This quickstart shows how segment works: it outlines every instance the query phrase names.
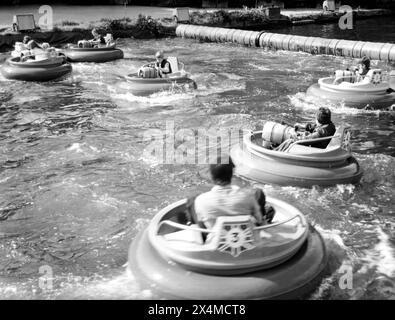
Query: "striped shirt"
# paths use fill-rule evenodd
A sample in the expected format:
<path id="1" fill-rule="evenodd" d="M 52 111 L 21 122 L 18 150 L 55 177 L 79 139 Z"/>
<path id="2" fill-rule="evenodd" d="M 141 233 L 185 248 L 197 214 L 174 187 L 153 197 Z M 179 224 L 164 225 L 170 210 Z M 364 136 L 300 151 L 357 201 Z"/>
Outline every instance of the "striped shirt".
<path id="1" fill-rule="evenodd" d="M 196 197 L 195 202 L 195 211 L 199 220 L 203 222 L 207 228 L 212 228 L 214 225 L 218 216 L 253 215 L 258 223 L 262 223 L 262 217 L 259 205 L 252 190 L 246 189 L 242 189 L 235 185 L 220 186 L 216 185 L 211 190 Z"/>

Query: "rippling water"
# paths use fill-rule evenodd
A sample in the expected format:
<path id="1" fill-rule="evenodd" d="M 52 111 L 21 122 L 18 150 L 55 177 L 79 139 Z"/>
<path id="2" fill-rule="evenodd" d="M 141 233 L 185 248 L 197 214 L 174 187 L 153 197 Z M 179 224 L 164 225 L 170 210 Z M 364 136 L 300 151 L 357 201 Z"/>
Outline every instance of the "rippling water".
<path id="1" fill-rule="evenodd" d="M 66 79 L 46 84 L 16 82 L 0 79 L 0 297 L 8 299 L 26 298 L 92 298 L 143 299 L 151 297 L 150 291 L 141 291 L 134 280 L 125 273 L 128 246 L 139 230 L 145 227 L 158 209 L 181 198 L 210 188 L 206 165 L 164 165 L 145 155 L 148 143 L 142 136 L 149 129 L 165 130 L 166 124 L 174 122 L 176 129 L 201 128 L 215 132 L 221 128 L 259 128 L 264 120 L 295 122 L 310 120 L 319 106 L 308 101 L 304 95 L 308 86 L 335 69 L 343 68 L 356 61 L 340 57 L 320 56 L 280 51 L 275 52 L 226 44 L 208 44 L 189 40 L 169 39 L 157 41 L 124 40 L 119 46 L 125 51 L 125 59 L 103 64 L 73 63 L 73 75 Z M 395 212 L 395 112 L 358 110 L 332 104 L 334 123 L 347 123 L 353 127 L 353 150 L 365 172 L 360 186 L 342 185 L 330 188 L 305 189 L 286 187 L 263 186 L 267 194 L 294 203 L 323 234 L 330 254 L 327 276 L 311 299 L 358 299 L 391 298 L 395 297 Z M 157 48 L 166 49 L 169 55 L 178 55 L 198 85 L 198 91 L 161 93 L 146 97 L 136 97 L 128 92 L 128 86 L 123 77 L 151 59 Z M 339 289 L 343 266 L 351 266 L 354 272 L 353 289 Z M 40 284 L 48 266 L 53 270 L 53 290 L 42 290 Z M 373 62 L 381 69 L 390 70 L 391 66 L 382 62 Z M 237 180 L 240 185 L 249 183 Z"/>
<path id="2" fill-rule="evenodd" d="M 330 38 L 365 41 L 384 42 L 395 43 L 395 21 L 394 16 L 384 16 L 377 19 L 373 19 L 353 20 L 353 25 L 352 29 L 348 29 L 342 30 L 337 23 L 323 24 L 320 25 L 314 24 L 299 26 L 294 26 L 281 29 L 277 29 L 272 32 L 283 33 L 288 33 L 296 35 Z"/>

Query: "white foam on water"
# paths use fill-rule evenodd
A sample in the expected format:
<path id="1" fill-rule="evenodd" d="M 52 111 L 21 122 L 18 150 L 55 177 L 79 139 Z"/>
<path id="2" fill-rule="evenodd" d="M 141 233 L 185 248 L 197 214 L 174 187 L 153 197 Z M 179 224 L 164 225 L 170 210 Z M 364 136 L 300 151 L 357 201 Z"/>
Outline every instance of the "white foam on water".
<path id="1" fill-rule="evenodd" d="M 365 252 L 366 256 L 362 260 L 366 262 L 365 269 L 366 267 L 373 268 L 377 268 L 377 272 L 384 275 L 388 277 L 395 277 L 395 251 L 390 242 L 390 238 L 380 227 L 376 229 L 379 241 L 374 247 L 373 249 L 368 250 Z"/>
<path id="2" fill-rule="evenodd" d="M 92 194 L 93 198 L 92 202 L 94 202 L 100 205 L 110 207 L 117 209 L 121 206 L 119 205 L 123 205 L 128 204 L 125 202 L 110 196 L 107 194 L 108 193 L 99 195 L 93 192 Z"/>
<path id="3" fill-rule="evenodd" d="M 295 106 L 296 108 L 300 108 L 306 110 L 317 110 L 321 107 L 329 107 L 333 113 L 344 114 L 373 114 L 377 116 L 384 113 L 392 113 L 395 111 L 390 108 L 382 110 L 377 109 L 377 110 L 358 109 L 358 108 L 347 107 L 342 103 L 332 103 L 318 99 L 313 97 L 309 97 L 303 92 L 299 92 L 294 95 L 287 95 L 290 100 L 291 104 Z"/>
<path id="4" fill-rule="evenodd" d="M 253 68 L 263 71 L 269 71 L 274 70 L 263 65 L 259 65 L 252 63 L 247 64 Z"/>
<path id="5" fill-rule="evenodd" d="M 83 151 L 81 147 L 81 144 L 79 143 L 74 143 L 66 150 L 70 151 L 74 151 L 78 153 L 82 153 Z"/>
<path id="6" fill-rule="evenodd" d="M 345 245 L 342 234 L 343 234 L 340 230 L 334 229 L 325 229 L 318 225 L 314 225 L 315 229 L 320 233 L 327 243 L 332 242 L 337 246 L 342 249 L 348 252 L 350 252 L 351 251 L 349 247 Z"/>
<path id="7" fill-rule="evenodd" d="M 151 106 L 168 104 L 176 102 L 179 104 L 186 100 L 192 100 L 199 97 L 203 97 L 235 90 L 245 90 L 246 84 L 242 82 L 233 82 L 225 81 L 220 85 L 211 85 L 197 83 L 198 88 L 195 90 L 186 90 L 182 88 L 176 88 L 173 90 L 163 91 L 152 94 L 148 96 L 137 96 L 127 92 L 121 92 L 118 89 L 128 90 L 127 85 L 123 84 L 117 87 L 111 86 L 107 86 L 111 98 L 115 100 L 122 100 L 126 101 L 152 105 Z"/>
<path id="8" fill-rule="evenodd" d="M 232 80 L 238 80 L 245 79 L 245 77 L 235 74 L 231 73 L 227 73 L 223 72 L 224 73 L 217 73 L 217 75 L 226 77 L 227 79 Z"/>
<path id="9" fill-rule="evenodd" d="M 153 296 L 149 290 L 141 290 L 134 278 L 129 272 L 125 271 L 124 273 L 120 275 L 110 279 L 106 279 L 94 281 L 85 285 L 79 289 L 77 288 L 72 294 L 73 298 L 81 297 L 83 299 L 87 298 L 100 299 L 149 299 Z"/>

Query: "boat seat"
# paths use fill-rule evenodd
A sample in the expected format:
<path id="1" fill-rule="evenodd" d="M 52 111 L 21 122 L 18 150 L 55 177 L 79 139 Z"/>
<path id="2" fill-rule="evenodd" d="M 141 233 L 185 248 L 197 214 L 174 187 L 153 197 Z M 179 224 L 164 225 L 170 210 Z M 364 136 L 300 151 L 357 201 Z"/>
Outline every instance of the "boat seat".
<path id="1" fill-rule="evenodd" d="M 163 237 L 168 241 L 179 241 L 185 243 L 191 243 L 203 245 L 202 233 L 194 230 L 180 230 L 182 231 L 178 231 L 166 234 Z M 200 227 L 196 224 L 192 224 L 191 227 L 199 228 Z"/>
<path id="2" fill-rule="evenodd" d="M 314 141 L 324 140 L 324 138 L 301 140 L 297 141 L 290 145 L 286 151 L 293 154 L 297 154 L 301 155 L 306 154 L 310 154 L 308 155 L 327 153 L 334 150 L 339 148 L 343 148 L 348 150 L 350 147 L 349 143 L 350 138 L 349 127 L 344 126 L 340 126 L 335 132 L 331 139 L 331 140 L 325 149 L 313 147 L 306 145 L 316 142 Z M 325 138 L 330 138 L 329 136 Z"/>
<path id="3" fill-rule="evenodd" d="M 364 83 L 370 83 L 376 85 L 382 83 L 383 78 L 382 75 L 382 70 L 380 69 L 373 69 L 369 70 L 365 77 L 361 82 Z"/>

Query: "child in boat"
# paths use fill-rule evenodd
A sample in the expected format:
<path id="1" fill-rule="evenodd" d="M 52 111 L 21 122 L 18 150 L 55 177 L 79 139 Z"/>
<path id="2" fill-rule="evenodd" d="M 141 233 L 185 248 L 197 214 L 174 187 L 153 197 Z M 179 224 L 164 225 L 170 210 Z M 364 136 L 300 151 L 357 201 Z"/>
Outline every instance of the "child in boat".
<path id="1" fill-rule="evenodd" d="M 104 38 L 106 43 L 106 46 L 109 47 L 115 45 L 115 42 L 112 34 L 108 33 Z"/>
<path id="2" fill-rule="evenodd" d="M 156 60 L 155 65 L 156 68 L 160 77 L 166 77 L 167 75 L 172 73 L 172 71 L 170 63 L 165 59 L 164 54 L 162 51 L 158 51 L 155 55 Z"/>
<path id="3" fill-rule="evenodd" d="M 37 47 L 41 48 L 41 46 L 34 40 L 29 36 L 24 36 L 23 41 L 22 41 L 25 46 L 28 47 L 33 47 L 33 48 Z"/>
<path id="4" fill-rule="evenodd" d="M 358 82 L 362 81 L 370 69 L 370 60 L 367 56 L 363 56 L 356 67 L 354 67 L 354 71 L 356 75 L 356 82 Z"/>
<path id="5" fill-rule="evenodd" d="M 28 53 L 23 56 L 22 56 L 21 60 L 24 61 L 39 60 L 43 60 L 48 58 L 46 57 L 42 57 L 47 55 L 46 49 L 47 49 L 46 45 L 48 45 L 48 49 L 50 44 L 45 44 L 44 48 L 35 41 L 33 40 L 29 40 L 26 45 L 27 49 L 29 50 Z"/>
<path id="6" fill-rule="evenodd" d="M 307 140 L 328 137 L 334 135 L 336 131 L 336 127 L 331 120 L 331 112 L 329 108 L 325 107 L 320 107 L 316 115 L 316 119 L 315 123 L 300 124 L 298 123 L 294 126 L 296 134 L 291 138 L 283 142 L 276 150 L 279 151 L 285 151 L 291 144 L 297 140 Z M 308 144 L 313 147 L 325 149 L 331 140 L 329 139 L 320 141 Z M 302 129 L 305 130 L 304 133 L 297 132 Z"/>
<path id="7" fill-rule="evenodd" d="M 92 43 L 96 45 L 100 45 L 98 44 L 105 45 L 106 43 L 105 38 L 99 33 L 97 28 L 95 28 L 92 30 L 92 34 L 94 38 L 91 40 L 89 41 Z"/>
<path id="8" fill-rule="evenodd" d="M 215 185 L 210 191 L 199 195 L 191 201 L 189 201 L 189 208 L 191 208 L 194 223 L 199 223 L 200 226 L 210 229 L 215 225 L 216 217 L 222 216 L 251 215 L 257 225 L 271 223 L 275 212 L 273 208 L 266 205 L 265 195 L 261 189 L 254 189 L 242 188 L 231 184 L 233 173 L 234 165 L 230 156 L 228 163 L 220 163 L 221 158 L 217 159 L 217 164 L 210 165 L 210 171 L 211 177 Z"/>

